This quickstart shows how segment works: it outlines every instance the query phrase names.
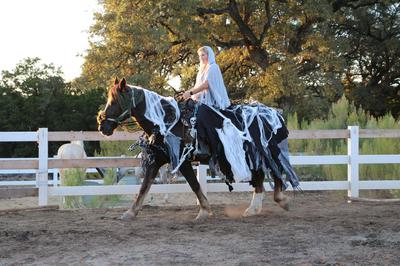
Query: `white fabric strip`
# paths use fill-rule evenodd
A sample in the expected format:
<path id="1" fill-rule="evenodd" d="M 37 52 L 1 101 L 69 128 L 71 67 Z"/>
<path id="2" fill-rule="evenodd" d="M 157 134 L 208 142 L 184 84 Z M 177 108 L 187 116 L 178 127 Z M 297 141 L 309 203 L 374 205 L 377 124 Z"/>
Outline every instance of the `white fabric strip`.
<path id="1" fill-rule="evenodd" d="M 242 107 L 242 111 L 241 113 L 244 126 L 243 131 L 239 130 L 231 121 L 231 120 L 224 115 L 218 110 L 209 105 L 212 110 L 223 118 L 223 127 L 220 129 L 216 129 L 219 137 L 224 147 L 225 155 L 231 167 L 232 172 L 236 181 L 238 182 L 243 181 L 249 181 L 251 178 L 251 173 L 246 161 L 246 154 L 243 147 L 243 142 L 246 140 L 250 142 L 253 142 L 249 132 L 249 127 L 255 118 L 257 119 L 263 149 L 267 149 L 269 140 L 272 138 L 273 134 L 276 134 L 278 129 L 282 127 L 279 114 L 275 109 L 267 107 L 261 104 L 254 106 L 239 106 L 235 107 L 231 110 L 225 110 L 233 113 L 237 112 L 238 108 Z M 268 122 L 272 129 L 271 136 L 267 139 L 265 135 L 264 125 L 264 121 Z"/>
<path id="2" fill-rule="evenodd" d="M 165 136 L 170 133 L 170 131 L 175 125 L 178 121 L 180 116 L 180 112 L 176 100 L 172 97 L 166 97 L 159 95 L 152 91 L 150 91 L 141 87 L 135 86 L 130 86 L 144 91 L 145 96 L 146 106 L 145 117 L 149 120 L 154 124 L 159 126 L 161 135 Z M 169 123 L 164 121 L 165 116 L 165 112 L 162 107 L 161 100 L 164 100 L 170 104 L 174 108 L 175 112 L 175 120 Z"/>

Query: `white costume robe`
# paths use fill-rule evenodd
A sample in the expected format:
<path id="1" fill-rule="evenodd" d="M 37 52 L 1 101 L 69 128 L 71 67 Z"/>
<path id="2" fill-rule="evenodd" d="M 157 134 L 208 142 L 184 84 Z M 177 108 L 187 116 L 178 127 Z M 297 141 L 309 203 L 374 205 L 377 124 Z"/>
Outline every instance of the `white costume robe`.
<path id="1" fill-rule="evenodd" d="M 191 98 L 200 103 L 220 109 L 224 109 L 230 106 L 230 101 L 228 97 L 227 90 L 224 83 L 221 71 L 219 67 L 215 61 L 215 56 L 213 51 L 210 47 L 206 46 L 208 53 L 208 65 L 204 71 L 197 74 L 196 82 L 195 87 L 201 85 L 206 79 L 208 82 L 208 87 L 207 89 L 193 95 Z"/>

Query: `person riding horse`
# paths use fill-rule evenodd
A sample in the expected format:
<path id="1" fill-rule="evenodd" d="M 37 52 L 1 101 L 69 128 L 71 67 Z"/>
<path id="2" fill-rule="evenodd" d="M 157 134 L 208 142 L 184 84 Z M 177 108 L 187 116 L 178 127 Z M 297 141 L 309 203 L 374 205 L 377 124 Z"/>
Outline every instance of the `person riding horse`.
<path id="1" fill-rule="evenodd" d="M 192 100 L 197 104 L 195 118 L 198 114 L 202 114 L 204 113 L 203 109 L 207 106 L 219 110 L 223 110 L 227 108 L 231 105 L 220 68 L 216 61 L 214 52 L 212 48 L 208 46 L 202 46 L 197 50 L 200 66 L 196 78 L 196 82 L 194 87 L 184 92 L 181 97 L 184 101 Z M 205 143 L 203 138 L 199 137 L 199 138 L 196 137 L 197 144 L 195 154 L 196 159 L 201 161 L 204 158 L 208 158 L 211 152 L 209 146 Z M 213 156 L 209 162 L 212 175 L 216 174 L 213 165 L 216 158 Z M 227 183 L 231 192 L 232 187 Z M 204 120 L 201 116 L 199 120 Z"/>
<path id="2" fill-rule="evenodd" d="M 252 201 L 250 205 L 242 215 L 247 216 L 261 213 L 265 176 L 269 175 L 273 178 L 274 186 L 274 200 L 281 208 L 288 209 L 288 200 L 282 193 L 287 186 L 288 180 L 294 189 L 299 187 L 299 180 L 289 161 L 288 145 L 287 140 L 288 132 L 283 119 L 276 110 L 261 104 L 251 105 L 235 105 L 223 110 L 218 110 L 214 107 L 203 104 L 198 109 L 196 127 L 200 137 L 211 147 L 210 159 L 215 156 L 220 169 L 226 177 L 233 177 L 236 182 L 246 181 L 255 188 Z M 186 144 L 180 141 L 190 132 L 181 120 L 181 113 L 175 100 L 170 97 L 165 97 L 143 88 L 126 84 L 125 78 L 120 81 L 116 79 L 113 86 L 109 89 L 107 103 L 105 109 L 99 112 L 98 119 L 99 131 L 106 136 L 112 135 L 115 129 L 130 117 L 134 117 L 136 122 L 144 131 L 148 139 L 142 149 L 145 155 L 142 160 L 143 174 L 143 180 L 138 197 L 127 211 L 122 215 L 121 219 L 131 219 L 137 216 L 142 206 L 143 201 L 161 166 L 174 161 L 170 154 L 175 154 L 174 147 L 178 147 L 178 155 L 185 160 L 180 163 L 179 170 L 188 182 L 200 203 L 200 209 L 196 219 L 203 219 L 213 215 L 207 199 L 202 191 L 191 164 L 194 159 L 190 154 L 185 155 Z M 178 140 L 178 146 L 172 143 Z"/>
<path id="3" fill-rule="evenodd" d="M 230 106 L 230 101 L 228 97 L 227 90 L 224 83 L 221 71 L 218 65 L 215 60 L 215 55 L 211 47 L 207 46 L 202 46 L 204 47 L 199 48 L 197 52 L 199 57 L 200 65 L 196 80 L 195 86 L 191 89 L 183 93 L 182 97 L 185 101 L 190 98 L 199 103 L 214 107 L 218 109 L 224 109 Z"/>

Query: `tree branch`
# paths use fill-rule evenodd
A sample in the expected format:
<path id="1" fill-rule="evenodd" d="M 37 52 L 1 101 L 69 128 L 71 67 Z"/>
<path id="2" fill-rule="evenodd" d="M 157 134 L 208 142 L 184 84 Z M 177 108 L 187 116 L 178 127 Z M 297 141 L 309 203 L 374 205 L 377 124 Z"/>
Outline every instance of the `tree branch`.
<path id="1" fill-rule="evenodd" d="M 164 27 L 172 34 L 176 36 L 178 35 L 171 27 L 161 20 L 157 20 L 158 23 Z"/>
<path id="2" fill-rule="evenodd" d="M 166 28 L 171 34 L 176 36 L 179 37 L 179 34 L 178 34 L 167 24 L 161 20 L 157 20 L 158 23 L 162 26 Z M 188 40 L 182 39 L 178 39 L 170 42 L 172 46 L 178 45 L 183 43 L 187 41 Z"/>
<path id="3" fill-rule="evenodd" d="M 288 51 L 293 54 L 299 53 L 301 51 L 301 47 L 304 41 L 304 38 L 308 29 L 314 24 L 317 23 L 324 21 L 324 17 L 315 16 L 309 17 L 305 14 L 305 22 L 297 29 L 296 36 L 293 38 L 289 40 L 289 44 Z"/>
<path id="4" fill-rule="evenodd" d="M 250 45 L 258 45 L 259 41 L 256 37 L 254 33 L 249 27 L 247 24 L 245 24 L 242 18 L 238 9 L 237 4 L 235 0 L 230 0 L 229 3 L 229 13 L 232 18 L 238 26 L 240 31 L 243 36 L 245 36 Z"/>
<path id="5" fill-rule="evenodd" d="M 246 24 L 241 15 L 239 11 L 238 6 L 235 0 L 230 0 L 227 8 L 219 9 L 211 9 L 199 8 L 197 9 L 200 15 L 207 14 L 215 14 L 219 15 L 221 14 L 228 13 L 229 15 L 236 24 L 238 26 L 240 34 L 244 37 L 242 40 L 234 40 L 227 42 L 220 40 L 214 36 L 212 37 L 216 43 L 223 47 L 233 47 L 238 46 L 245 45 L 250 55 L 251 60 L 264 70 L 269 66 L 269 55 L 267 51 L 261 47 L 262 42 L 260 40 L 265 37 L 257 38 L 255 34 L 251 28 Z"/>
<path id="6" fill-rule="evenodd" d="M 204 8 L 200 7 L 196 9 L 199 16 L 203 16 L 208 14 L 221 15 L 227 13 L 228 13 L 229 9 L 228 7 L 222 9 L 218 9 Z"/>
<path id="7" fill-rule="evenodd" d="M 243 8 L 243 12 L 244 16 L 243 15 L 243 20 L 245 24 L 249 24 L 248 23 L 250 19 L 251 15 L 252 12 L 251 9 L 247 7 L 246 3 L 247 3 L 249 2 L 244 2 Z"/>
<path id="8" fill-rule="evenodd" d="M 378 0 L 365 0 L 361 1 L 357 0 L 336 0 L 332 2 L 333 13 L 337 11 L 343 7 L 348 7 L 353 9 L 357 9 L 363 7 L 369 6 L 380 3 L 380 1 Z M 357 4 L 356 2 L 362 2 Z"/>
<path id="9" fill-rule="evenodd" d="M 243 39 L 237 40 L 223 41 L 219 39 L 214 35 L 212 35 L 212 39 L 217 45 L 218 46 L 226 48 L 230 48 L 244 46 L 245 44 L 245 40 Z"/>
<path id="10" fill-rule="evenodd" d="M 265 0 L 264 2 L 265 8 L 266 22 L 263 27 L 263 29 L 260 35 L 259 42 L 262 43 L 268 31 L 271 26 L 271 17 L 270 2 L 269 0 Z"/>

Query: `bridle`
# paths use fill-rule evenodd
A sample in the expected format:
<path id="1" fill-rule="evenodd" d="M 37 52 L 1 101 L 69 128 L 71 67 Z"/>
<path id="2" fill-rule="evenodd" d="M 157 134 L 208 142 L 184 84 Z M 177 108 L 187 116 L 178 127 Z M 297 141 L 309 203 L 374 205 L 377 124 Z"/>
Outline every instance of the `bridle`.
<path id="1" fill-rule="evenodd" d="M 134 95 L 130 96 L 131 97 L 118 93 L 117 95 L 117 99 L 116 99 L 120 107 L 123 112 L 116 118 L 105 117 L 104 121 L 108 121 L 116 123 L 118 126 L 129 127 L 135 125 L 136 125 L 136 121 L 131 121 L 125 122 L 128 118 L 132 118 L 132 114 L 131 111 L 132 107 L 136 107 L 135 99 Z M 131 92 L 133 92 L 134 93 L 135 92 L 131 90 Z M 105 111 L 104 114 L 105 116 Z"/>
<path id="2" fill-rule="evenodd" d="M 132 116 L 131 115 L 129 110 L 125 110 L 121 115 L 116 118 L 105 118 L 106 121 L 110 121 L 115 123 L 119 126 L 124 125 L 128 123 L 134 123 L 132 122 L 125 122 L 125 120 Z"/>

